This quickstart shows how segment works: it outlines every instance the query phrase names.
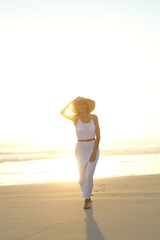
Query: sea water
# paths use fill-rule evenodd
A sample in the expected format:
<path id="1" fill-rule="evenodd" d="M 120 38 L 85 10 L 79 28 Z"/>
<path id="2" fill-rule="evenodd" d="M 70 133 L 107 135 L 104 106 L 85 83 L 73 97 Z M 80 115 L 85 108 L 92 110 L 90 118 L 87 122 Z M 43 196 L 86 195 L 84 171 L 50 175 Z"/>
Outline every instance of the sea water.
<path id="1" fill-rule="evenodd" d="M 74 152 L 63 152 L 63 154 L 59 154 L 55 152 L 41 152 L 37 149 L 33 151 L 24 149 L 20 151 L 14 149 L 10 150 L 5 153 L 3 148 L 3 155 L 1 151 L 0 158 L 0 185 L 6 185 L 25 184 L 46 182 L 63 181 L 78 181 L 78 170 L 74 154 Z M 120 176 L 141 175 L 156 174 L 160 174 L 160 153 L 146 154 L 126 154 L 121 153 L 121 155 L 107 155 L 102 152 L 100 155 L 97 165 L 95 173 L 94 178 L 113 177 Z"/>

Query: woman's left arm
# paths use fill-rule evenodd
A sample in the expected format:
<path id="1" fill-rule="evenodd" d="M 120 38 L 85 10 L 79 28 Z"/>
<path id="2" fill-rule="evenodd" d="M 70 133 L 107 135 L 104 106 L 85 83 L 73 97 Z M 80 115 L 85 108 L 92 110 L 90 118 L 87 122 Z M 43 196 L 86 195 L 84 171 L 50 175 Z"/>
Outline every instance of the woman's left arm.
<path id="1" fill-rule="evenodd" d="M 95 133 L 96 137 L 95 144 L 93 151 L 93 153 L 92 153 L 89 161 L 92 162 L 96 160 L 96 156 L 98 147 L 99 146 L 100 138 L 100 130 L 99 126 L 98 117 L 95 115 L 93 115 L 93 119 L 95 126 Z"/>

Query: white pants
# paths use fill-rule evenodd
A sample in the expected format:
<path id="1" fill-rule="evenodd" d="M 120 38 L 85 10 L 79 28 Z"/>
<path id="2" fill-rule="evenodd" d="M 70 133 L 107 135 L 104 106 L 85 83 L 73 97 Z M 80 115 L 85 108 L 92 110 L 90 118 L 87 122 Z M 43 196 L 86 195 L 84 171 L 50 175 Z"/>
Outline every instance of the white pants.
<path id="1" fill-rule="evenodd" d="M 79 182 L 81 189 L 83 193 L 83 198 L 88 199 L 92 196 L 91 195 L 93 187 L 93 177 L 95 169 L 98 159 L 97 159 L 93 162 L 89 162 L 86 164 L 80 167 L 79 168 Z"/>

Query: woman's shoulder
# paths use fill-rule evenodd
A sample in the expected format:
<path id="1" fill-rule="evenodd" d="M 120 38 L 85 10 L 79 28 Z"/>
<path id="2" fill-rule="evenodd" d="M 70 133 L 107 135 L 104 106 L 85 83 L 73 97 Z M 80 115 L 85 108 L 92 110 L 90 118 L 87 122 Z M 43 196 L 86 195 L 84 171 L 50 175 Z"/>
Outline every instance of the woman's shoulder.
<path id="1" fill-rule="evenodd" d="M 92 119 L 95 120 L 97 120 L 98 119 L 97 115 L 93 114 L 90 114 Z"/>
<path id="2" fill-rule="evenodd" d="M 74 115 L 73 120 L 74 125 L 76 126 L 79 119 L 79 116 L 78 115 Z"/>
<path id="3" fill-rule="evenodd" d="M 91 116 L 92 120 L 93 118 L 94 123 L 96 126 L 100 124 L 99 123 L 97 115 L 93 114 Z"/>

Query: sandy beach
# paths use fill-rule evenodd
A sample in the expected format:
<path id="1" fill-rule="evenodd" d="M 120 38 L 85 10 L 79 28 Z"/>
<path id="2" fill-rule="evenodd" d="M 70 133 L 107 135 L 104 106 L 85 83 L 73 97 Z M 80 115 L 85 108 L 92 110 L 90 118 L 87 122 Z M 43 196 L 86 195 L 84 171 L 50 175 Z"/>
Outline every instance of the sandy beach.
<path id="1" fill-rule="evenodd" d="M 122 177 L 98 179 L 94 180 L 93 202 L 92 209 L 83 211 L 83 201 L 79 187 L 78 182 L 65 182 L 21 185 L 9 186 L 0 186 L 0 239 L 5 240 L 56 240 L 136 240 L 160 240 L 160 175 L 150 175 L 148 176 L 138 176 Z"/>

